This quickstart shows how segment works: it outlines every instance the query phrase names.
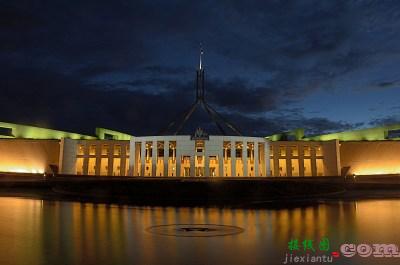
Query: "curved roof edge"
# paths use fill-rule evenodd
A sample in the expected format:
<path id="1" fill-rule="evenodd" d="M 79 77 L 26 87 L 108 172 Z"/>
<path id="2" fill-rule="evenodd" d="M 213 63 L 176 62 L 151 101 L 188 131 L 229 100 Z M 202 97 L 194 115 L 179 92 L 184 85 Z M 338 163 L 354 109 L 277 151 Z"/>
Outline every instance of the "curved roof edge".
<path id="1" fill-rule="evenodd" d="M 96 137 L 97 135 L 98 139 L 107 140 L 130 140 L 132 136 L 128 134 L 112 130 L 104 128 L 96 128 Z"/>
<path id="2" fill-rule="evenodd" d="M 309 136 L 304 136 L 304 129 L 300 128 L 290 131 L 265 137 L 269 140 L 274 141 L 279 141 L 290 140 L 294 141 L 298 140 L 309 141 L 328 141 L 332 140 L 347 141 L 372 141 L 395 140 L 400 140 L 400 124 L 391 124 L 393 125 L 382 126 L 370 128 L 361 129 L 325 134 Z"/>
<path id="3" fill-rule="evenodd" d="M 63 138 L 78 139 L 97 139 L 97 137 L 75 133 L 68 132 L 50 129 L 33 126 L 12 123 L 0 122 L 0 138 L 14 138 L 37 139 L 59 139 Z"/>

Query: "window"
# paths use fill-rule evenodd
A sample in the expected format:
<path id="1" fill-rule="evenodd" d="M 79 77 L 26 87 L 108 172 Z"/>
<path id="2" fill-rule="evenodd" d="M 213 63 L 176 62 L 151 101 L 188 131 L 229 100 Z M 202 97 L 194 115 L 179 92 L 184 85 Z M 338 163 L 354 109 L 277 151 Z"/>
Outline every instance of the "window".
<path id="1" fill-rule="evenodd" d="M 316 164 L 317 176 L 324 176 L 324 164 L 323 159 L 316 159 Z"/>
<path id="2" fill-rule="evenodd" d="M 205 147 L 205 142 L 202 140 L 196 140 L 195 143 L 195 148 L 196 152 L 203 152 Z"/>
<path id="3" fill-rule="evenodd" d="M 173 159 L 174 161 L 175 157 L 176 141 L 169 141 L 169 157 Z"/>
<path id="4" fill-rule="evenodd" d="M 114 158 L 113 161 L 113 169 L 112 167 L 113 176 L 120 176 L 121 168 L 121 158 Z"/>
<path id="5" fill-rule="evenodd" d="M 96 171 L 96 158 L 89 158 L 88 167 L 88 175 L 95 175 Z"/>
<path id="6" fill-rule="evenodd" d="M 279 149 L 279 155 L 282 156 L 286 156 L 286 147 L 284 146 L 280 146 Z"/>
<path id="7" fill-rule="evenodd" d="M 108 175 L 108 158 L 101 158 L 100 163 L 100 175 Z"/>
<path id="8" fill-rule="evenodd" d="M 114 155 L 119 156 L 121 155 L 121 145 L 114 145 Z"/>
<path id="9" fill-rule="evenodd" d="M 248 142 L 247 145 L 247 156 L 252 162 L 254 158 L 254 143 L 252 142 Z"/>
<path id="10" fill-rule="evenodd" d="M 108 133 L 104 133 L 104 139 L 107 140 L 113 140 L 114 139 L 114 135 Z"/>
<path id="11" fill-rule="evenodd" d="M 242 150 L 241 149 L 237 149 L 235 150 L 236 154 L 236 158 L 241 158 L 242 156 Z"/>
<path id="12" fill-rule="evenodd" d="M 226 160 L 231 157 L 231 143 L 228 141 L 224 141 L 223 143 L 224 159 Z"/>
<path id="13" fill-rule="evenodd" d="M 231 149 L 227 149 L 226 152 L 226 158 L 231 158 Z"/>
<path id="14" fill-rule="evenodd" d="M 396 130 L 389 130 L 388 133 L 387 139 L 391 139 L 398 138 L 400 137 L 400 130 L 398 129 Z"/>
<path id="15" fill-rule="evenodd" d="M 107 144 L 103 144 L 101 150 L 101 155 L 108 155 L 109 151 L 109 146 Z"/>
<path id="16" fill-rule="evenodd" d="M 310 150 L 310 146 L 304 146 L 303 149 L 303 155 L 306 156 L 310 156 L 310 152 L 311 154 Z"/>
<path id="17" fill-rule="evenodd" d="M 157 141 L 157 157 L 164 157 L 164 143 L 163 141 L 159 141 L 158 143 Z"/>
<path id="18" fill-rule="evenodd" d="M 323 151 L 321 146 L 316 146 L 315 148 L 316 152 L 316 156 L 323 156 Z"/>
<path id="19" fill-rule="evenodd" d="M 153 152 L 153 147 L 152 142 L 146 142 L 146 148 L 145 153 L 146 151 L 145 155 L 146 161 L 150 160 L 152 158 Z"/>
<path id="20" fill-rule="evenodd" d="M 269 146 L 270 153 L 270 157 L 273 157 L 274 155 L 274 151 L 273 153 L 274 150 L 272 145 Z"/>
<path id="21" fill-rule="evenodd" d="M 236 142 L 235 145 L 236 149 L 235 150 L 235 154 L 236 158 L 242 158 L 242 154 L 243 144 L 242 142 Z"/>
<path id="22" fill-rule="evenodd" d="M 85 147 L 86 146 L 81 144 L 79 145 L 78 146 L 78 150 L 77 154 L 80 155 L 84 155 Z"/>
<path id="23" fill-rule="evenodd" d="M 291 151 L 291 156 L 293 156 L 297 157 L 298 155 L 298 150 L 297 146 L 292 146 L 290 147 Z"/>
<path id="24" fill-rule="evenodd" d="M 89 155 L 96 155 L 96 145 L 90 145 L 89 151 Z"/>
<path id="25" fill-rule="evenodd" d="M 12 128 L 0 127 L 0 135 L 7 136 L 13 136 L 12 132 Z"/>
<path id="26" fill-rule="evenodd" d="M 312 176 L 311 161 L 311 159 L 304 159 L 304 176 Z"/>
<path id="27" fill-rule="evenodd" d="M 76 174 L 79 175 L 83 175 L 83 162 L 84 164 L 83 158 L 77 158 L 76 165 Z"/>
<path id="28" fill-rule="evenodd" d="M 129 174 L 130 165 L 129 162 L 129 158 L 126 159 L 125 168 L 125 175 L 128 176 Z"/>
<path id="29" fill-rule="evenodd" d="M 292 170 L 291 168 L 292 172 L 291 171 L 292 175 L 293 176 L 299 176 L 299 160 L 297 159 L 291 159 L 291 164 Z"/>
<path id="30" fill-rule="evenodd" d="M 127 147 L 125 148 L 126 152 L 126 156 L 129 156 L 130 154 L 130 145 L 129 144 L 125 146 Z"/>
<path id="31" fill-rule="evenodd" d="M 164 157 L 164 149 L 158 149 L 157 152 L 157 154 L 158 152 L 157 157 Z"/>
<path id="32" fill-rule="evenodd" d="M 279 176 L 287 176 L 286 163 L 286 159 L 279 159 L 278 164 L 279 162 Z"/>
<path id="33" fill-rule="evenodd" d="M 270 159 L 270 176 L 275 176 L 274 167 L 274 160 L 272 159 Z"/>

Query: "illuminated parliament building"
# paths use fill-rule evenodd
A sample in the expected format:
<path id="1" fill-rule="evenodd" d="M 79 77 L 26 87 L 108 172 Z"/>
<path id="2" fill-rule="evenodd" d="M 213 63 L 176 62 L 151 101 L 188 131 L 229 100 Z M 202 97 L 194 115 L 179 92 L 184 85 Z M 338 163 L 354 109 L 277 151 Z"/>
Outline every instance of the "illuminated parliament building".
<path id="1" fill-rule="evenodd" d="M 192 106 L 178 119 L 170 123 L 166 129 L 158 135 L 137 137 L 132 135 L 98 127 L 93 136 L 11 123 L 0 122 L 0 172 L 13 173 L 108 176 L 147 177 L 299 177 L 400 174 L 400 123 L 395 125 L 312 136 L 305 135 L 303 128 L 264 137 L 243 136 L 239 129 L 225 119 L 206 102 L 204 90 L 204 70 L 201 60 L 201 50 L 199 67 L 196 72 L 196 99 Z M 200 127 L 191 134 L 182 134 L 182 129 L 198 107 L 205 111 L 219 130 L 219 134 L 209 135 Z"/>

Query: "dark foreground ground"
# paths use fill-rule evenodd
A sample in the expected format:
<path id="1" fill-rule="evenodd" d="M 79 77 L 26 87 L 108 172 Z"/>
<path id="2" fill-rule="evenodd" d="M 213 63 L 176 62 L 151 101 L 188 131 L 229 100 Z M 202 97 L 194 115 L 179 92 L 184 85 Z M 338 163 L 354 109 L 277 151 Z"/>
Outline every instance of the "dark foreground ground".
<path id="1" fill-rule="evenodd" d="M 330 177 L 252 178 L 173 178 L 109 177 L 47 176 L 31 174 L 0 174 L 0 196 L 17 196 L 51 200 L 63 200 L 108 203 L 122 203 L 140 205 L 204 206 L 257 207 L 289 206 L 295 201 L 297 205 L 302 202 L 307 203 L 325 200 L 348 200 L 368 198 L 400 198 L 400 176 L 394 175 L 344 177 Z"/>

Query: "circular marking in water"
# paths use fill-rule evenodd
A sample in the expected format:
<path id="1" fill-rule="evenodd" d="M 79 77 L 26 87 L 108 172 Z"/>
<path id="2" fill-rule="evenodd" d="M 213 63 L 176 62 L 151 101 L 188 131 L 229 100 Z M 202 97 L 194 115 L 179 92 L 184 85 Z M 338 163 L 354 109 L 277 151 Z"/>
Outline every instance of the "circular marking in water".
<path id="1" fill-rule="evenodd" d="M 170 236 L 185 237 L 210 237 L 232 235 L 242 233 L 245 229 L 235 226 L 228 225 L 210 224 L 168 224 L 166 225 L 160 225 L 152 226 L 146 229 L 148 232 L 160 235 Z"/>

